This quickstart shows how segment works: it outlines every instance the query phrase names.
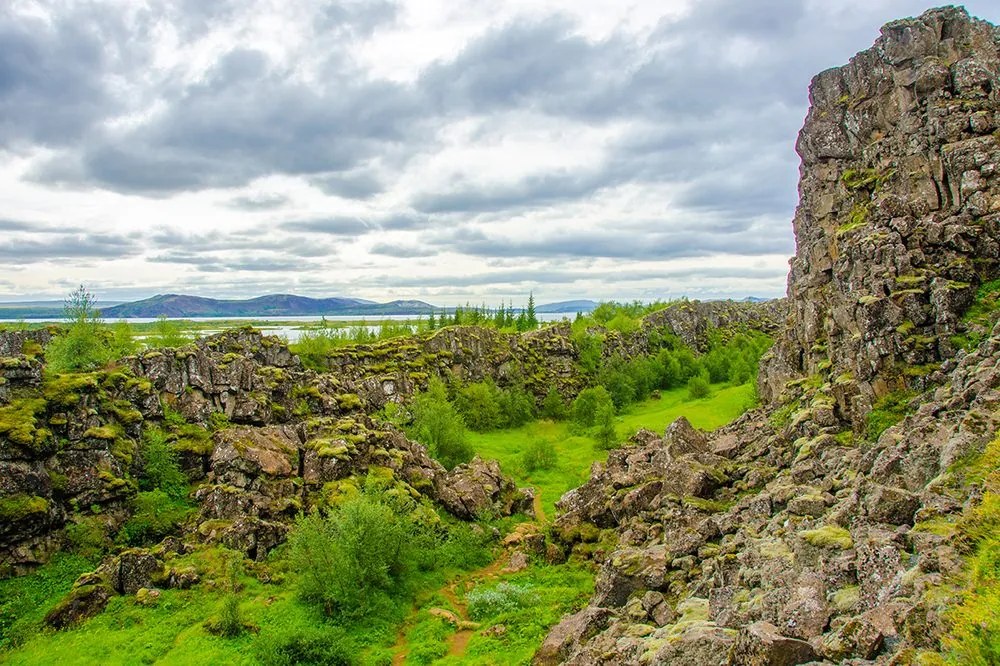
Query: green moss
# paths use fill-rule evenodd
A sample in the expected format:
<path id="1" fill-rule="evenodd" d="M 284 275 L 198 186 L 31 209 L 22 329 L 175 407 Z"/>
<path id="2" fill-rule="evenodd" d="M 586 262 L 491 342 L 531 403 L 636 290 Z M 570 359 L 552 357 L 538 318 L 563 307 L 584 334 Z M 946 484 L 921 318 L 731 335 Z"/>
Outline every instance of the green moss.
<path id="1" fill-rule="evenodd" d="M 841 527 L 832 525 L 825 526 L 811 530 L 805 530 L 799 533 L 802 538 L 808 543 L 814 546 L 826 548 L 838 548 L 844 550 L 849 549 L 853 547 L 853 540 L 849 531 Z"/>
<path id="2" fill-rule="evenodd" d="M 867 437 L 874 442 L 885 430 L 901 421 L 912 409 L 911 401 L 915 395 L 909 391 L 898 391 L 886 395 L 877 401 L 871 412 L 867 416 Z"/>
<path id="3" fill-rule="evenodd" d="M 851 191 L 863 189 L 871 191 L 879 189 L 896 171 L 892 169 L 882 170 L 867 168 L 859 169 L 846 169 L 841 178 L 844 185 Z"/>
<path id="4" fill-rule="evenodd" d="M 116 439 L 121 435 L 120 431 L 111 425 L 89 427 L 83 434 L 83 439 L 95 439 L 99 440 L 112 441 Z"/>
<path id="5" fill-rule="evenodd" d="M 33 450 L 41 450 L 49 436 L 49 432 L 45 429 L 39 427 L 39 421 L 46 408 L 46 402 L 42 398 L 16 400 L 7 405 L 0 408 L 0 436 L 4 437 L 19 446 Z"/>
<path id="6" fill-rule="evenodd" d="M 865 226 L 869 221 L 871 205 L 870 202 L 856 203 L 848 213 L 846 222 L 837 229 L 837 236 L 844 235 L 858 228 Z"/>
<path id="7" fill-rule="evenodd" d="M 859 598 L 859 586 L 848 586 L 838 590 L 831 595 L 831 601 L 840 613 L 846 613 L 852 611 L 857 605 Z"/>
<path id="8" fill-rule="evenodd" d="M 24 519 L 37 514 L 43 514 L 47 512 L 50 503 L 45 498 L 37 496 L 24 494 L 16 494 L 9 496 L 0 498 L 0 520 L 12 522 Z"/>
<path id="9" fill-rule="evenodd" d="M 347 394 L 340 394 L 335 397 L 339 407 L 343 410 L 350 411 L 361 409 L 363 404 L 359 396 L 353 393 L 349 393 Z"/>
<path id="10" fill-rule="evenodd" d="M 90 394 L 100 392 L 98 373 L 74 373 L 68 374 L 46 375 L 43 382 L 43 394 L 46 400 L 56 406 L 65 408 L 74 407 L 80 402 L 82 394 Z"/>

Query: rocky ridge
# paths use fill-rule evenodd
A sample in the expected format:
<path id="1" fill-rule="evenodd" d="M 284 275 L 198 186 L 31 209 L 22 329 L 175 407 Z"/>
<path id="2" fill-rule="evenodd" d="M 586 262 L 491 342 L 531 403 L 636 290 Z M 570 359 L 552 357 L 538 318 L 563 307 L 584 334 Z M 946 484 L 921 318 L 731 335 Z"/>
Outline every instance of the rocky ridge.
<path id="1" fill-rule="evenodd" d="M 595 594 L 587 607 L 556 625 L 535 657 L 536 664 L 909 664 L 923 651 L 937 652 L 948 601 L 940 586 L 963 567 L 961 545 L 940 525 L 953 523 L 977 501 L 981 491 L 963 481 L 962 465 L 995 440 L 1000 423 L 1000 323 L 985 331 L 977 348 L 962 349 L 963 316 L 980 286 L 1000 276 L 1000 102 L 1000 30 L 948 6 L 886 25 L 873 48 L 858 54 L 847 66 L 820 73 L 810 87 L 811 108 L 796 146 L 801 156 L 800 204 L 795 217 L 797 252 L 789 278 L 789 319 L 772 352 L 762 362 L 758 391 L 767 406 L 708 436 L 677 422 L 663 436 L 646 432 L 596 466 L 587 484 L 561 498 L 552 537 L 567 550 L 592 558 L 600 566 Z M 906 418 L 881 432 L 872 426 L 874 413 L 892 399 Z"/>

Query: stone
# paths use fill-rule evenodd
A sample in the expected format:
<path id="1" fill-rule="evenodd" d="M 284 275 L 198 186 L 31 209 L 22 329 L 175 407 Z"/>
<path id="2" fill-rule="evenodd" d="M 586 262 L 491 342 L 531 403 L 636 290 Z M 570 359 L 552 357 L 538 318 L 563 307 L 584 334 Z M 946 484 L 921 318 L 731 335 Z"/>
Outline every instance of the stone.
<path id="1" fill-rule="evenodd" d="M 729 660 L 730 666 L 794 666 L 816 660 L 817 656 L 812 646 L 807 642 L 782 635 L 774 625 L 766 622 L 754 622 L 740 631 Z"/>

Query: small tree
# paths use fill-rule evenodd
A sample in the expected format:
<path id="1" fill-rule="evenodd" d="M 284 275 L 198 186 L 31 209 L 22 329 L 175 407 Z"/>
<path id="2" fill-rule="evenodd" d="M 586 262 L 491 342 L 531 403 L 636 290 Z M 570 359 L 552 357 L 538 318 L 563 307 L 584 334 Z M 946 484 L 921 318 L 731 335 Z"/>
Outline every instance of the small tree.
<path id="1" fill-rule="evenodd" d="M 602 407 L 609 407 L 613 416 L 614 409 L 611 397 L 603 385 L 582 390 L 574 401 L 572 407 L 572 416 L 574 423 L 584 428 L 593 427 L 597 422 L 597 417 Z"/>
<path id="2" fill-rule="evenodd" d="M 556 387 L 552 386 L 547 393 L 543 401 L 541 411 L 543 416 L 555 420 L 561 420 L 566 418 L 567 412 L 566 406 L 561 395 Z"/>
<path id="3" fill-rule="evenodd" d="M 58 372 L 68 372 L 92 369 L 109 360 L 108 346 L 105 345 L 101 334 L 102 320 L 96 306 L 96 297 L 82 285 L 70 294 L 64 305 L 64 318 L 68 321 L 65 333 L 52 339 L 45 354 L 50 368 Z"/>
<path id="4" fill-rule="evenodd" d="M 446 467 L 450 469 L 461 463 L 471 460 L 474 453 L 466 441 L 465 425 L 461 416 L 447 398 L 447 390 L 440 378 L 434 377 L 430 381 L 426 391 L 418 394 L 414 397 L 411 407 L 414 419 L 410 431 L 411 436 L 426 445 L 434 456 Z"/>
<path id="5" fill-rule="evenodd" d="M 614 413 L 614 409 L 612 405 L 608 404 L 602 404 L 599 408 L 596 415 L 596 431 L 594 435 L 596 441 L 601 449 L 613 449 L 618 442 L 618 438 L 615 426 Z"/>
<path id="6" fill-rule="evenodd" d="M 535 303 L 533 296 L 533 292 L 529 292 L 529 296 L 528 303 L 525 315 L 526 315 L 526 326 L 529 330 L 533 330 L 537 328 L 539 323 L 536 316 Z"/>

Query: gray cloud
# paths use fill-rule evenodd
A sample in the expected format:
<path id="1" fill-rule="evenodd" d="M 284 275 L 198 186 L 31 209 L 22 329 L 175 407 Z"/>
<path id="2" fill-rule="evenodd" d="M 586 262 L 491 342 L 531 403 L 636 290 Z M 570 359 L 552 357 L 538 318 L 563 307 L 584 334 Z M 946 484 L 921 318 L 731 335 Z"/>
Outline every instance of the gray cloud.
<path id="1" fill-rule="evenodd" d="M 252 211 L 272 210 L 283 207 L 290 202 L 289 197 L 281 194 L 272 194 L 263 193 L 259 194 L 236 197 L 226 202 L 226 206 L 237 210 Z"/>
<path id="2" fill-rule="evenodd" d="M 104 77 L 111 65 L 101 37 L 110 32 L 109 25 L 114 18 L 97 13 L 89 15 L 81 11 L 68 11 L 55 16 L 50 21 L 19 13 L 9 6 L 0 10 L 0 98 L 0 147 L 17 149 L 33 145 L 58 146 L 79 140 L 91 126 L 117 107 Z"/>
<path id="3" fill-rule="evenodd" d="M 55 234 L 38 241 L 33 237 L 10 237 L 0 248 L 0 262 L 9 262 L 14 264 L 29 263 L 70 259 L 118 259 L 137 255 L 141 253 L 142 247 L 134 235 L 126 235 L 95 233 L 72 235 Z"/>
<path id="4" fill-rule="evenodd" d="M 562 269 L 558 268 L 523 269 L 509 269 L 473 274 L 426 276 L 379 276 L 366 281 L 368 285 L 381 288 L 388 287 L 476 287 L 494 285 L 534 285 L 571 284 L 580 282 L 595 281 L 612 283 L 647 282 L 654 280 L 728 280 L 737 278 L 766 280 L 783 277 L 785 273 L 784 269 L 758 268 L 703 267 L 693 268 L 623 270 Z"/>
<path id="5" fill-rule="evenodd" d="M 559 235 L 551 234 L 538 235 L 531 238 L 508 238 L 487 234 L 477 228 L 463 228 L 427 240 L 442 248 L 474 256 L 491 257 L 553 258 L 558 257 L 629 258 L 639 260 L 649 259 L 660 260 L 727 254 L 749 256 L 791 254 L 792 248 L 791 238 L 786 235 L 753 228 L 748 223 L 728 233 L 721 230 L 709 233 L 688 229 L 661 231 L 650 230 L 644 233 L 624 233 L 619 230 L 587 230 Z"/>

